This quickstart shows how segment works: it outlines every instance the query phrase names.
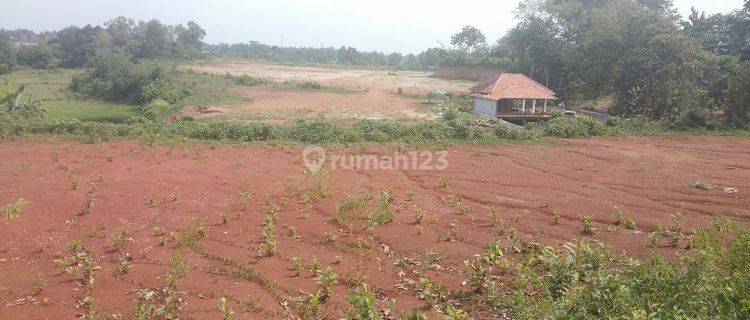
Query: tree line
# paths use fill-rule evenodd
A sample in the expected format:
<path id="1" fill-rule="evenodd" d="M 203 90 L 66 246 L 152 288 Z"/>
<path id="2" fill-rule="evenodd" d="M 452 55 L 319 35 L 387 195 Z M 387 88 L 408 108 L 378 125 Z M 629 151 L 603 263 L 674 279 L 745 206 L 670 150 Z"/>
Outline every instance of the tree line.
<path id="1" fill-rule="evenodd" d="M 88 25 L 83 27 L 71 26 L 58 31 L 37 33 L 29 30 L 0 30 L 0 74 L 9 72 L 17 64 L 42 69 L 61 68 L 77 68 L 90 66 L 96 58 L 114 53 L 128 56 L 134 60 L 147 59 L 189 59 L 204 56 L 205 29 L 193 22 L 175 25 L 166 25 L 157 20 L 135 22 L 134 20 L 122 17 L 118 17 L 96 26 Z"/>
<path id="2" fill-rule="evenodd" d="M 282 47 L 269 45 L 254 41 L 244 43 L 209 45 L 208 50 L 212 56 L 227 58 L 261 59 L 280 62 L 303 63 L 340 64 L 345 65 L 364 66 L 387 67 L 405 69 L 423 69 L 441 64 L 449 54 L 449 50 L 438 48 L 431 48 L 418 54 L 387 53 L 375 51 L 361 51 L 355 48 L 346 46 L 338 47 L 324 47 L 320 48 L 308 47 Z"/>

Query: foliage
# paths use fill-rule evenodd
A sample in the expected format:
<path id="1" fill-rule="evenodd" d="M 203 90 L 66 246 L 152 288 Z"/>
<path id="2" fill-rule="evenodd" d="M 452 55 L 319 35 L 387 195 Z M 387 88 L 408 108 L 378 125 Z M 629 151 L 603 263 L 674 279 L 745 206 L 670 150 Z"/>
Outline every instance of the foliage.
<path id="1" fill-rule="evenodd" d="M 674 263 L 667 262 L 657 255 L 646 261 L 612 259 L 601 245 L 582 242 L 577 245 L 565 245 L 562 251 L 543 246 L 540 254 L 525 261 L 517 268 L 523 272 L 518 281 L 516 292 L 510 294 L 512 298 L 510 305 L 515 318 L 532 318 L 542 315 L 546 318 L 609 319 L 627 318 L 648 319 L 682 318 L 687 319 L 717 318 L 732 319 L 744 318 L 750 315 L 750 254 L 750 233 L 746 230 L 733 230 L 730 223 L 717 223 L 714 228 L 697 232 L 692 242 L 697 251 L 695 256 L 685 257 Z M 524 292 L 535 292 L 534 296 L 526 296 Z"/>
<path id="2" fill-rule="evenodd" d="M 383 318 L 377 310 L 375 297 L 372 291 L 365 285 L 358 287 L 347 295 L 347 301 L 352 305 L 354 309 L 350 318 L 358 320 L 379 320 Z"/>
<path id="3" fill-rule="evenodd" d="M 254 86 L 261 86 L 266 85 L 270 83 L 270 81 L 264 79 L 254 78 L 246 74 L 241 75 L 243 76 L 236 77 L 228 73 L 225 76 L 225 78 L 230 80 L 238 85 L 251 87 Z"/>
<path id="4" fill-rule="evenodd" d="M 0 30 L 0 74 L 4 74 L 10 72 L 13 68 L 15 64 L 15 60 L 13 46 L 11 42 L 10 36 L 4 30 Z"/>
<path id="5" fill-rule="evenodd" d="M 580 116 L 574 117 L 558 117 L 551 120 L 544 124 L 543 129 L 544 133 L 549 136 L 564 137 L 580 137 L 599 136 L 606 133 L 606 127 L 591 117 L 590 116 Z"/>
<path id="6" fill-rule="evenodd" d="M 494 129 L 494 133 L 497 138 L 511 140 L 533 140 L 537 137 L 534 131 L 529 130 L 521 128 L 517 128 L 505 125 L 499 125 Z"/>
<path id="7" fill-rule="evenodd" d="M 24 206 L 28 205 L 28 201 L 24 198 L 20 198 L 14 203 L 9 204 L 2 207 L 2 212 L 6 223 L 10 221 L 19 217 L 22 210 Z"/>
<path id="8" fill-rule="evenodd" d="M 97 58 L 94 62 L 92 68 L 85 73 L 73 77 L 70 87 L 73 91 L 89 96 L 103 99 L 109 101 L 114 101 L 141 104 L 149 103 L 157 99 L 162 99 L 172 104 L 189 94 L 186 85 L 177 82 L 175 78 L 177 71 L 174 65 L 157 62 L 147 62 L 133 63 L 129 57 L 121 54 L 114 53 Z"/>
<path id="9" fill-rule="evenodd" d="M 727 87 L 727 97 L 725 107 L 725 121 L 731 126 L 741 128 L 745 128 L 750 122 L 750 61 L 746 61 L 740 65 L 730 74 Z"/>
<path id="10" fill-rule="evenodd" d="M 33 94 L 26 99 L 25 100 L 22 94 L 25 89 L 24 85 L 13 91 L 6 82 L 5 87 L 0 87 L 0 118 L 21 119 L 44 119 L 45 110 L 40 101 L 34 99 Z"/>
<path id="11" fill-rule="evenodd" d="M 468 25 L 463 27 L 459 33 L 455 34 L 451 37 L 451 44 L 460 48 L 461 50 L 473 53 L 478 50 L 483 49 L 486 45 L 486 37 L 480 30 L 472 26 Z"/>
<path id="12" fill-rule="evenodd" d="M 154 121 L 162 120 L 166 117 L 171 113 L 172 109 L 171 105 L 166 101 L 161 99 L 157 99 L 148 104 L 143 107 L 141 111 L 144 118 Z"/>
<path id="13" fill-rule="evenodd" d="M 36 45 L 23 46 L 18 49 L 17 56 L 17 60 L 18 64 L 28 66 L 35 69 L 53 69 L 57 67 L 60 61 L 55 56 L 53 49 L 48 44 L 34 44 Z"/>

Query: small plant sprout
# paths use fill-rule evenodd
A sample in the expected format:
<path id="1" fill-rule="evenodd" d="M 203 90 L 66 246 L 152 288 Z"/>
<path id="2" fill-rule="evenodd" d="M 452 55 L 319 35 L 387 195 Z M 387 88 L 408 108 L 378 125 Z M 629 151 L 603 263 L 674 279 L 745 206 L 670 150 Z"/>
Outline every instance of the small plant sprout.
<path id="1" fill-rule="evenodd" d="M 475 292 L 484 292 L 491 286 L 490 281 L 490 276 L 492 271 L 491 267 L 483 267 L 483 260 L 477 254 L 473 259 L 469 259 L 464 261 L 467 270 L 466 275 L 466 283 L 468 283 Z"/>
<path id="2" fill-rule="evenodd" d="M 266 218 L 264 226 L 263 231 L 264 240 L 258 252 L 259 256 L 270 256 L 274 255 L 277 251 L 277 246 L 275 238 L 276 234 L 274 220 L 270 216 Z"/>
<path id="3" fill-rule="evenodd" d="M 420 224 L 424 217 L 424 214 L 422 210 L 416 205 L 415 204 L 412 208 L 412 215 L 414 218 L 416 224 Z"/>
<path id="4" fill-rule="evenodd" d="M 121 254 L 118 258 L 116 263 L 115 270 L 114 270 L 116 274 L 121 275 L 127 274 L 129 270 L 132 266 L 132 264 L 130 256 L 126 254 Z"/>
<path id="5" fill-rule="evenodd" d="M 457 220 L 453 220 L 450 224 L 448 229 L 446 230 L 441 231 L 438 236 L 438 240 L 444 241 L 448 241 L 452 242 L 456 241 L 456 239 L 461 229 L 461 228 Z"/>
<path id="6" fill-rule="evenodd" d="M 594 227 L 592 218 L 589 216 L 585 215 L 580 217 L 580 221 L 582 228 L 582 234 L 587 235 L 591 235 L 594 233 L 595 229 Z"/>
<path id="7" fill-rule="evenodd" d="M 636 230 L 636 225 L 635 221 L 631 218 L 626 218 L 625 223 L 624 225 L 626 229 L 631 230 Z"/>
<path id="8" fill-rule="evenodd" d="M 497 208 L 495 208 L 493 207 L 490 211 L 490 218 L 493 226 L 497 225 L 499 223 L 500 219 Z"/>
<path id="9" fill-rule="evenodd" d="M 333 243 L 337 240 L 337 236 L 333 234 L 326 232 L 325 231 L 324 238 L 323 243 L 324 243 L 328 244 Z"/>
<path id="10" fill-rule="evenodd" d="M 87 193 L 87 197 L 86 202 L 84 206 L 78 213 L 79 216 L 83 216 L 92 213 L 94 207 L 94 203 L 96 195 L 96 185 L 95 183 L 91 183 L 89 190 Z"/>
<path id="11" fill-rule="evenodd" d="M 310 263 L 310 267 L 312 271 L 317 273 L 317 272 L 321 270 L 321 266 L 317 259 L 317 258 L 314 254 L 311 258 Z"/>
<path id="12" fill-rule="evenodd" d="M 20 198 L 14 203 L 9 204 L 4 206 L 2 209 L 3 216 L 6 222 L 7 223 L 13 219 L 17 219 L 22 211 L 23 207 L 28 206 L 28 202 L 25 198 Z"/>
<path id="13" fill-rule="evenodd" d="M 124 230 L 120 230 L 119 232 L 112 236 L 112 243 L 114 247 L 122 251 L 123 250 L 133 243 L 134 239 L 128 235 L 126 231 Z"/>
<path id="14" fill-rule="evenodd" d="M 302 270 L 304 270 L 304 264 L 301 258 L 299 257 L 293 257 L 292 259 L 292 263 L 293 271 L 295 272 L 294 277 L 299 277 Z"/>
<path id="15" fill-rule="evenodd" d="M 225 320 L 231 320 L 234 313 L 234 310 L 228 305 L 227 298 L 225 297 L 221 297 L 218 302 L 218 308 L 222 315 L 222 319 Z"/>
<path id="16" fill-rule="evenodd" d="M 338 276 L 333 270 L 331 266 L 329 266 L 324 269 L 316 271 L 315 281 L 319 286 L 320 290 L 319 291 L 320 301 L 324 302 L 331 296 L 333 286 L 338 283 Z"/>
<path id="17" fill-rule="evenodd" d="M 488 246 L 487 250 L 483 256 L 484 261 L 490 265 L 498 268 L 506 272 L 509 267 L 509 262 L 505 259 L 504 254 L 500 240 L 493 240 Z"/>
<path id="18" fill-rule="evenodd" d="M 73 172 L 69 167 L 67 170 L 67 173 L 70 181 L 71 189 L 73 190 L 77 190 L 78 186 L 78 181 Z"/>
<path id="19" fill-rule="evenodd" d="M 406 191 L 405 196 L 405 200 L 407 201 L 411 201 L 413 200 L 415 195 L 415 191 L 412 189 L 410 189 Z"/>
<path id="20" fill-rule="evenodd" d="M 615 207 L 614 215 L 616 219 L 614 223 L 615 226 L 618 226 L 623 225 L 623 219 L 624 215 L 622 211 L 622 210 L 617 207 Z"/>
<path id="21" fill-rule="evenodd" d="M 447 177 L 441 177 L 439 181 L 439 187 L 444 188 L 446 188 L 448 186 L 449 182 Z"/>
<path id="22" fill-rule="evenodd" d="M 559 224 L 559 221 L 561 217 L 560 213 L 557 211 L 553 211 L 552 213 L 553 225 L 555 225 Z"/>
<path id="23" fill-rule="evenodd" d="M 161 236 L 165 234 L 164 228 L 160 226 L 155 226 L 152 228 L 152 232 L 153 236 L 157 237 Z"/>
<path id="24" fill-rule="evenodd" d="M 227 224 L 228 222 L 228 214 L 226 212 L 222 212 L 220 215 L 221 223 L 223 224 Z"/>
<path id="25" fill-rule="evenodd" d="M 247 210 L 249 203 L 249 193 L 244 191 L 238 193 L 238 197 L 242 206 L 242 211 L 243 211 Z"/>

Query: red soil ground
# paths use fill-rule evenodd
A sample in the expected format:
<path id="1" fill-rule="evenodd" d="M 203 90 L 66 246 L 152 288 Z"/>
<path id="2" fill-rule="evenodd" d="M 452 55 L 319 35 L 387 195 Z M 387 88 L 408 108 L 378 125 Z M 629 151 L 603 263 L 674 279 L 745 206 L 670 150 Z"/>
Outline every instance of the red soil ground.
<path id="1" fill-rule="evenodd" d="M 710 226 L 713 217 L 730 217 L 746 227 L 750 220 L 750 140 L 733 138 L 685 137 L 587 140 L 558 140 L 547 146 L 451 147 L 448 154 L 449 168 L 443 171 L 395 170 L 391 171 L 329 170 L 327 175 L 307 176 L 298 148 L 214 146 L 149 147 L 127 142 L 87 145 L 70 142 L 0 142 L 0 203 L 4 205 L 25 197 L 29 202 L 18 219 L 0 225 L 0 319 L 71 319 L 83 311 L 75 307 L 87 289 L 57 268 L 53 261 L 67 255 L 67 243 L 81 238 L 96 257 L 94 305 L 99 313 L 132 315 L 138 288 L 160 288 L 175 245 L 168 233 L 184 230 L 187 217 L 203 218 L 208 235 L 198 242 L 202 250 L 186 250 L 183 255 L 189 263 L 187 277 L 177 282 L 187 305 L 185 312 L 198 319 L 218 319 L 217 298 L 226 294 L 239 319 L 287 318 L 284 304 L 316 290 L 312 272 L 304 271 L 295 278 L 290 258 L 301 257 L 307 264 L 314 255 L 323 266 L 331 265 L 340 278 L 332 299 L 327 303 L 323 314 L 337 318 L 349 308 L 345 295 L 362 279 L 375 288 L 379 299 L 396 299 L 396 312 L 419 309 L 435 315 L 429 304 L 408 291 L 394 287 L 405 279 L 426 277 L 453 290 L 462 290 L 464 260 L 483 251 L 488 242 L 499 237 L 509 242 L 489 216 L 494 207 L 506 228 L 517 228 L 521 240 L 534 238 L 553 246 L 583 238 L 578 216 L 591 215 L 598 230 L 590 237 L 603 241 L 617 253 L 643 258 L 650 253 L 648 232 L 657 224 L 669 225 L 672 213 L 684 212 L 685 230 Z M 345 196 L 371 189 L 376 198 L 366 208 L 374 209 L 380 188 L 394 196 L 391 208 L 396 212 L 394 221 L 363 232 L 362 221 L 336 223 L 336 206 Z M 263 225 L 270 203 L 280 208 L 277 229 L 278 254 L 268 257 L 257 257 Z M 117 275 L 114 270 L 119 253 L 112 246 L 112 237 L 123 229 L 134 242 L 126 249 L 134 263 L 127 274 Z M 411 264 L 403 269 L 393 264 L 401 257 L 422 263 L 428 251 L 445 254 L 440 270 Z M 637 231 L 611 229 L 616 206 L 637 223 Z M 321 184 L 331 192 L 329 198 L 305 203 L 299 196 Z M 74 218 L 86 202 L 91 183 L 96 183 L 92 213 Z M 464 214 L 442 200 L 453 193 L 471 210 Z M 453 242 L 437 240 L 453 221 L 460 229 Z M 335 151 L 356 153 L 393 154 L 392 147 Z M 427 214 L 418 229 L 410 212 L 415 204 Z M 669 256 L 684 254 L 684 249 L 667 248 L 661 240 L 658 251 Z M 267 281 L 236 276 L 239 269 L 254 271 Z M 712 190 L 695 189 L 691 185 L 700 180 L 720 187 Z M 244 210 L 237 193 L 249 191 L 249 206 Z M 152 235 L 155 225 L 167 230 L 164 236 Z M 74 191 L 66 166 L 80 184 Z M 552 224 L 552 211 L 561 213 L 559 224 Z M 298 238 L 289 237 L 286 226 L 294 226 Z M 220 213 L 228 213 L 229 221 L 222 225 Z M 337 236 L 334 242 L 326 242 L 326 233 Z M 737 193 L 726 193 L 722 187 L 737 188 Z M 406 199 L 407 190 L 414 190 L 413 200 Z M 359 216 L 361 209 L 346 213 Z"/>

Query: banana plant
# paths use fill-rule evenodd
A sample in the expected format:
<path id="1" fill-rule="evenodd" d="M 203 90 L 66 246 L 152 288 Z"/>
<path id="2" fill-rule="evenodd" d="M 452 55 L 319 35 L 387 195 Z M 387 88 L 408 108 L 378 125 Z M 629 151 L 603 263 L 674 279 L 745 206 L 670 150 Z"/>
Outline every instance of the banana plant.
<path id="1" fill-rule="evenodd" d="M 22 94 L 25 89 L 25 86 L 21 86 L 14 91 L 6 84 L 6 88 L 0 89 L 0 115 L 5 116 L 9 116 L 13 118 L 36 119 L 43 119 L 46 111 L 42 106 L 41 101 L 35 100 L 33 94 L 28 97 L 28 99 L 24 99 Z"/>

